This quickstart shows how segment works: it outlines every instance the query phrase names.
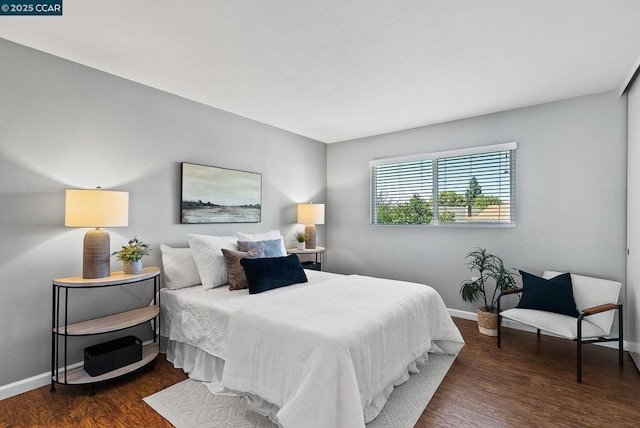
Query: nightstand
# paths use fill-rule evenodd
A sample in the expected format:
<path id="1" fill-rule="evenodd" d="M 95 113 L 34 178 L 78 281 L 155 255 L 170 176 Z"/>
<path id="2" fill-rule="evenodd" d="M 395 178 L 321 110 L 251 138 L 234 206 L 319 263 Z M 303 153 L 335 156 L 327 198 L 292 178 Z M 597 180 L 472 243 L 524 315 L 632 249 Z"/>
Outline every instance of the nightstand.
<path id="1" fill-rule="evenodd" d="M 85 279 L 80 276 L 55 279 L 51 282 L 53 286 L 52 307 L 52 344 L 51 367 L 51 391 L 55 391 L 55 383 L 69 385 L 92 384 L 119 377 L 136 370 L 152 362 L 159 353 L 160 305 L 158 300 L 160 267 L 147 267 L 137 274 L 126 274 L 121 271 L 112 272 L 108 277 L 93 279 Z M 153 342 L 142 347 L 142 359 L 138 361 L 96 376 L 89 375 L 83 367 L 72 369 L 68 368 L 67 353 L 67 343 L 70 338 L 78 338 L 82 336 L 97 335 L 122 330 L 142 324 L 152 320 L 154 325 Z M 73 289 L 95 289 L 143 282 L 153 280 L 154 293 L 153 304 L 132 310 L 70 324 L 68 322 L 71 306 L 68 292 Z"/>
<path id="2" fill-rule="evenodd" d="M 325 258 L 325 247 L 318 246 L 313 249 L 306 249 L 300 250 L 296 248 L 291 248 L 286 250 L 287 254 L 306 255 L 315 255 L 315 262 L 311 261 L 306 262 L 302 262 L 302 264 L 305 269 L 320 270 L 324 270 Z"/>

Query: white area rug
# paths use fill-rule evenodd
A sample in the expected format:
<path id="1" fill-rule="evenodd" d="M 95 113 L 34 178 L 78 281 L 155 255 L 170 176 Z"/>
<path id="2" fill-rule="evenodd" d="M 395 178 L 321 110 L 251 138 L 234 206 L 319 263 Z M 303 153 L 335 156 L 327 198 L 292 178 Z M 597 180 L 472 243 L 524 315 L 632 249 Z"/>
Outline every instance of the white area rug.
<path id="1" fill-rule="evenodd" d="M 214 395 L 202 383 L 188 379 L 143 399 L 144 401 L 177 428 L 201 427 L 206 428 L 273 428 L 277 426 L 267 418 L 250 411 L 244 398 Z M 366 426 L 370 428 L 409 428 L 414 426 L 455 360 L 455 356 L 440 354 L 431 354 L 427 364 L 419 367 L 420 373 L 412 374 L 407 382 L 395 388 L 380 415 Z"/>

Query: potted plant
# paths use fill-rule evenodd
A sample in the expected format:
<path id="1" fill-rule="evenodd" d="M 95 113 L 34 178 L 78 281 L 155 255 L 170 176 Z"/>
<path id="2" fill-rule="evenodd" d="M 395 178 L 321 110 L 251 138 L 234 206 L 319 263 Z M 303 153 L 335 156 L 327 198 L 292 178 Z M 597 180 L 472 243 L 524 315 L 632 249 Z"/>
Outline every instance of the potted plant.
<path id="1" fill-rule="evenodd" d="M 142 269 L 142 264 L 141 260 L 144 255 L 148 255 L 150 251 L 149 245 L 140 240 L 136 237 L 128 241 L 128 245 L 124 246 L 119 250 L 112 253 L 112 256 L 116 256 L 116 259 L 123 262 L 123 269 L 126 274 L 131 274 L 140 273 Z"/>
<path id="2" fill-rule="evenodd" d="M 300 231 L 294 233 L 294 236 L 297 242 L 297 249 L 300 250 L 304 250 L 305 248 L 305 240 L 307 237 L 307 233 Z"/>
<path id="3" fill-rule="evenodd" d="M 484 305 L 477 309 L 478 323 L 479 331 L 483 334 L 491 336 L 497 336 L 497 319 L 496 304 L 498 296 L 502 290 L 518 288 L 516 282 L 513 276 L 505 267 L 502 260 L 497 256 L 489 253 L 483 248 L 478 248 L 466 255 L 467 261 L 467 268 L 478 275 L 463 281 L 460 286 L 460 294 L 465 302 L 470 302 L 481 301 Z"/>

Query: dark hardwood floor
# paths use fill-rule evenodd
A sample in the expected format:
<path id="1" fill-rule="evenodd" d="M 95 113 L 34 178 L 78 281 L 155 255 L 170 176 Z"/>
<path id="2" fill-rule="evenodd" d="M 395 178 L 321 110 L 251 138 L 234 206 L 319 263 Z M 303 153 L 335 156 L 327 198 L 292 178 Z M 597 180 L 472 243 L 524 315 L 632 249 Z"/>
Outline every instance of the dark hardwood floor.
<path id="1" fill-rule="evenodd" d="M 476 322 L 454 318 L 467 343 L 415 427 L 604 427 L 611 428 L 640 426 L 640 375 L 627 353 L 623 369 L 617 365 L 617 350 L 591 345 L 584 347 L 584 368 L 582 385 L 575 382 L 575 342 L 544 336 L 537 340 L 535 334 L 509 329 L 504 330 L 503 349 L 495 348 L 495 339 L 478 334 Z M 89 396 L 90 387 L 58 386 L 56 392 L 50 394 L 48 386 L 0 401 L 0 427 L 171 427 L 166 421 L 142 401 L 143 398 L 187 378 L 182 370 L 174 369 L 161 354 L 152 371 L 146 370 L 116 381 L 96 386 L 96 396 Z"/>
<path id="2" fill-rule="evenodd" d="M 640 427 L 640 374 L 626 351 L 623 368 L 619 367 L 617 350 L 594 345 L 583 346 L 583 384 L 576 383 L 576 342 L 543 335 L 538 339 L 535 334 L 507 328 L 503 329 L 502 349 L 496 349 L 496 339 L 479 334 L 475 322 L 453 318 L 464 336 L 466 344 L 415 427 L 609 427 Z"/>

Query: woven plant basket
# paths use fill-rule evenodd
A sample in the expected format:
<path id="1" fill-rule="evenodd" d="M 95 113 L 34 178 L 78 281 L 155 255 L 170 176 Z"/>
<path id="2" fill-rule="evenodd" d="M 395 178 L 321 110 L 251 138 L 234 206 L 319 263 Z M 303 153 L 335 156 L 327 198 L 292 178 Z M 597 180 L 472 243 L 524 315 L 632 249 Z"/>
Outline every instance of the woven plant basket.
<path id="1" fill-rule="evenodd" d="M 478 326 L 480 333 L 490 336 L 497 336 L 497 314 L 492 312 L 488 312 L 481 308 L 477 308 L 477 314 Z"/>

